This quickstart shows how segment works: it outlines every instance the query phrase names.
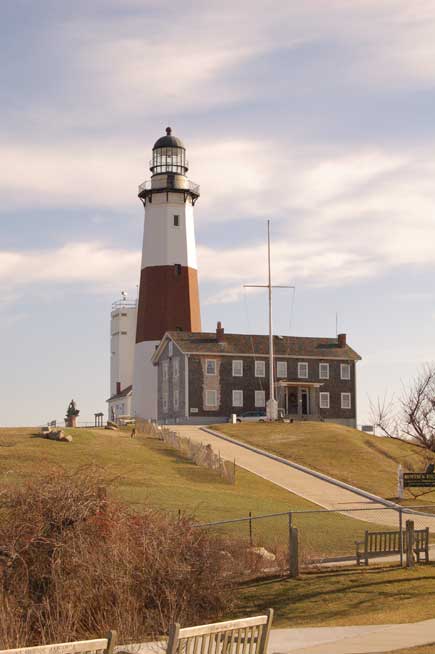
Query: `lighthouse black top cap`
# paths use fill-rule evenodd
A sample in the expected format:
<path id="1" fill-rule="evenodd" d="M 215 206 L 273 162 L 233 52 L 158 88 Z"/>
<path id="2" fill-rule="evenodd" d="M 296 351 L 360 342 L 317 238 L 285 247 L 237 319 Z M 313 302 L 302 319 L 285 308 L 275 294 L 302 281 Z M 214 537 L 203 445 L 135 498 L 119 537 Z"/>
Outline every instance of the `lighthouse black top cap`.
<path id="1" fill-rule="evenodd" d="M 179 138 L 172 135 L 172 131 L 171 127 L 166 127 L 166 135 L 159 138 L 155 143 L 153 147 L 153 150 L 161 148 L 173 147 L 185 149 L 183 142 Z"/>

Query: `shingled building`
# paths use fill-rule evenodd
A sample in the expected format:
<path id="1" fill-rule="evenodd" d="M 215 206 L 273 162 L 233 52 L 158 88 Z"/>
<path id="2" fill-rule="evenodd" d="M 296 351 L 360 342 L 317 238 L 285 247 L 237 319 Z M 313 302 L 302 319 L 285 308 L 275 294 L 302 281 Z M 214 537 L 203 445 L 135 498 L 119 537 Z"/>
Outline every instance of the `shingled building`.
<path id="1" fill-rule="evenodd" d="M 200 423 L 226 421 L 232 413 L 238 414 L 264 408 L 268 397 L 269 342 L 267 335 L 226 334 L 219 322 L 215 333 L 171 331 L 164 335 L 151 360 L 158 370 L 158 420 L 164 422 L 196 422 Z M 274 374 L 276 381 L 276 391 L 280 415 L 294 419 L 323 420 L 356 427 L 356 362 L 361 358 L 347 343 L 345 333 L 335 338 L 321 338 L 274 336 Z"/>

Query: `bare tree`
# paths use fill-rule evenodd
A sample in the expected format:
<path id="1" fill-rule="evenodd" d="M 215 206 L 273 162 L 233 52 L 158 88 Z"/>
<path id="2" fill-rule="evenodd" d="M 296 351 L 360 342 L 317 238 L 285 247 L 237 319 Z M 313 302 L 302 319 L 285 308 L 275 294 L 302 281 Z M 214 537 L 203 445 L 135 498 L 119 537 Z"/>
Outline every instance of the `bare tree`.
<path id="1" fill-rule="evenodd" d="M 392 399 L 377 400 L 376 404 L 371 403 L 372 416 L 374 424 L 387 437 L 410 441 L 430 451 L 435 451 L 435 365 L 427 365 L 423 367 L 408 387 L 404 387 L 402 396 L 396 400 Z"/>

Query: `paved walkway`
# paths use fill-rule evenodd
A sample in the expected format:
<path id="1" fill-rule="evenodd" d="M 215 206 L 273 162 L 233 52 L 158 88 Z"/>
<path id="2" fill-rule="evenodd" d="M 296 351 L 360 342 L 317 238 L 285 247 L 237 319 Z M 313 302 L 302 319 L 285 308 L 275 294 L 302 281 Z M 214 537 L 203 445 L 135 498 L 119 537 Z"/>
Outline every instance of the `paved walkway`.
<path id="1" fill-rule="evenodd" d="M 344 627 L 333 627 L 282 629 L 272 630 L 270 640 L 269 653 L 314 654 L 359 654 L 379 652 L 388 652 L 392 650 L 428 644 L 435 642 L 435 619 L 420 622 L 391 625 L 375 625 Z"/>
<path id="2" fill-rule="evenodd" d="M 224 459 L 231 461 L 235 460 L 237 465 L 279 486 L 324 508 L 343 511 L 355 508 L 359 511 L 344 514 L 363 521 L 391 527 L 398 528 L 398 514 L 395 510 L 387 509 L 381 501 L 372 500 L 358 494 L 357 490 L 351 491 L 320 478 L 309 472 L 299 470 L 283 461 L 278 461 L 258 452 L 254 452 L 233 440 L 228 440 L 206 431 L 202 427 L 190 425 L 178 425 L 173 428 L 181 435 L 186 436 L 196 441 L 211 444 L 215 452 L 219 452 Z M 416 515 L 412 515 L 416 529 L 428 526 L 431 530 L 435 530 L 435 516 L 428 517 Z"/>
<path id="3" fill-rule="evenodd" d="M 268 653 L 273 654 L 363 654 L 387 652 L 396 649 L 428 644 L 435 642 L 435 619 L 414 623 L 387 625 L 368 625 L 341 627 L 320 627 L 271 629 Z M 163 654 L 166 650 L 166 642 L 153 642 L 120 646 L 116 649 L 131 654 Z"/>

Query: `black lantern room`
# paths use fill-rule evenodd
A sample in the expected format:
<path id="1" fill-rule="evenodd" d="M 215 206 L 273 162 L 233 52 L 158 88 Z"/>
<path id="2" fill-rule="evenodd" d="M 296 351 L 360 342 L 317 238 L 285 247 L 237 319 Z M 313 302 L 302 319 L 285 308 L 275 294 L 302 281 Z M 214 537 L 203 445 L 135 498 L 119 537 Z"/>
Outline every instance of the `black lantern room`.
<path id="1" fill-rule="evenodd" d="M 185 175 L 188 170 L 188 163 L 186 159 L 186 152 L 185 147 L 180 139 L 172 135 L 172 131 L 170 127 L 166 127 L 166 135 L 158 139 L 154 145 L 153 150 L 153 157 L 150 163 L 150 169 L 153 175 L 165 174 L 170 173 L 174 174 Z"/>

